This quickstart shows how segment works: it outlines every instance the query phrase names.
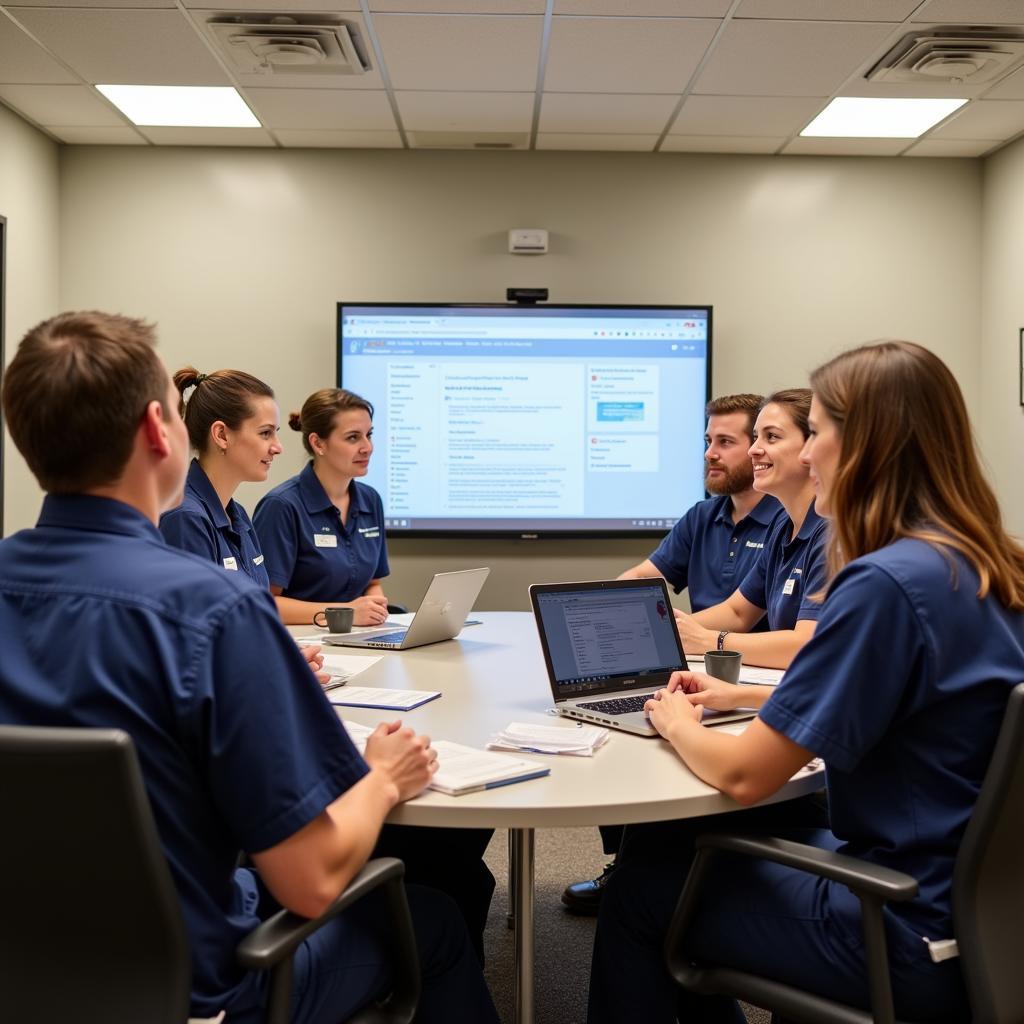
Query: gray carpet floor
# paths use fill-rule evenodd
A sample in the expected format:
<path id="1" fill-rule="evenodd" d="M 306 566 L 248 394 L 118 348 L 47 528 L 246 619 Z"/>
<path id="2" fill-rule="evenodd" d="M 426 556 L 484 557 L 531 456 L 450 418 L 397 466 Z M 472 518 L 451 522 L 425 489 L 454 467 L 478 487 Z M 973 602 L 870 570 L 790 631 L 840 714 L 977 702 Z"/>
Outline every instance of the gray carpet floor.
<path id="1" fill-rule="evenodd" d="M 587 992 L 595 919 L 568 915 L 559 899 L 565 884 L 599 875 L 606 861 L 596 828 L 536 831 L 535 886 L 535 1024 L 585 1024 Z M 507 895 L 507 831 L 497 830 L 484 858 L 498 881 L 484 942 L 487 960 L 486 975 L 503 1024 L 511 1024 L 513 1008 L 512 971 L 514 948 L 513 932 L 506 927 Z M 749 1024 L 768 1024 L 770 1018 L 766 1011 L 745 1007 Z"/>

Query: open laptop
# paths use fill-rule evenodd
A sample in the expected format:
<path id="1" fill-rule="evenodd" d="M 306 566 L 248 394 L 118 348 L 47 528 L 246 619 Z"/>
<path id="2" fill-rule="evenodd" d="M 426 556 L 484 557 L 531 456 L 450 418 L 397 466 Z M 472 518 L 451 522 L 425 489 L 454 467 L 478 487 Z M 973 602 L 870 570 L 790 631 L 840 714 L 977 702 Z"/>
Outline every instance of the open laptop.
<path id="1" fill-rule="evenodd" d="M 556 710 L 559 714 L 646 736 L 658 735 L 642 708 L 655 691 L 665 686 L 672 672 L 686 667 L 665 582 L 662 578 L 534 585 L 529 588 Z M 704 710 L 704 722 L 716 724 L 753 717 L 754 711 L 714 712 Z"/>
<path id="2" fill-rule="evenodd" d="M 420 605 L 408 627 L 378 629 L 346 634 L 328 634 L 321 639 L 324 645 L 392 650 L 404 650 L 451 639 L 457 636 L 466 623 L 466 617 L 472 608 L 489 573 L 489 567 L 435 574 L 429 584 Z"/>

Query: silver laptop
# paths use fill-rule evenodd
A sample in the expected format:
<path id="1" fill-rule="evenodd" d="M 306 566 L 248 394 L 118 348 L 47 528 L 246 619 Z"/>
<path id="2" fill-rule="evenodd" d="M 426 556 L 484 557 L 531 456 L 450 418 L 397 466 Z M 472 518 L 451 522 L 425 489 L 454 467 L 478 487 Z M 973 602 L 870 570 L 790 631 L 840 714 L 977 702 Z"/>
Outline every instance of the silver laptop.
<path id="1" fill-rule="evenodd" d="M 530 593 L 556 710 L 559 714 L 646 736 L 658 735 L 642 708 L 655 691 L 665 686 L 672 672 L 687 667 L 664 579 L 645 579 L 533 585 Z M 704 721 L 715 724 L 754 717 L 751 710 L 722 713 L 704 711 Z"/>
<path id="2" fill-rule="evenodd" d="M 448 640 L 457 636 L 466 623 L 466 617 L 472 608 L 489 573 L 489 567 L 439 573 L 434 575 L 414 616 L 408 627 L 392 627 L 347 634 L 331 634 L 322 638 L 324 645 L 392 650 L 402 650 Z"/>

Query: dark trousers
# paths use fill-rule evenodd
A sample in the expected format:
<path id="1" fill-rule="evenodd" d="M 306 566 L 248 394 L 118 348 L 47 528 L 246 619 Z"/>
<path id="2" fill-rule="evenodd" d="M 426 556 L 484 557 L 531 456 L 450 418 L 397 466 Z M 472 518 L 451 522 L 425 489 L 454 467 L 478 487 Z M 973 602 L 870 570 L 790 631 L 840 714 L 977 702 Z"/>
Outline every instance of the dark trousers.
<path id="1" fill-rule="evenodd" d="M 602 898 L 592 963 L 588 1024 L 616 1022 L 742 1024 L 744 1018 L 734 1000 L 685 993 L 672 982 L 664 963 L 663 943 L 700 834 L 716 831 L 782 835 L 833 850 L 840 844 L 821 824 L 821 804 L 812 798 L 713 817 L 627 827 L 617 870 Z M 686 940 L 696 960 L 724 964 L 782 981 L 864 1008 L 869 1002 L 859 917 L 854 896 L 844 887 L 789 868 L 749 858 L 720 856 L 705 886 L 702 901 Z M 921 937 L 891 913 L 886 922 L 897 1015 L 914 1020 L 962 1021 L 970 1018 L 957 961 L 932 964 Z"/>
<path id="2" fill-rule="evenodd" d="M 384 825 L 373 855 L 400 858 L 405 864 L 406 883 L 431 887 L 445 893 L 454 901 L 465 922 L 471 943 L 480 963 L 483 963 L 483 935 L 496 879 L 481 859 L 494 832 L 490 829 L 465 829 Z"/>

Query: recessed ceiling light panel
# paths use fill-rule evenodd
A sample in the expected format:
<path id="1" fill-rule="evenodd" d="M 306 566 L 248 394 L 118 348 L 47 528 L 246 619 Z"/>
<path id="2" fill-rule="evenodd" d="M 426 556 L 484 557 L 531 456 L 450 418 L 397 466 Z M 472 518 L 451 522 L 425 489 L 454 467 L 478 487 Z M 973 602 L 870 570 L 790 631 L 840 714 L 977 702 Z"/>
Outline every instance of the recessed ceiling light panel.
<path id="1" fill-rule="evenodd" d="M 100 84 L 95 87 L 130 120 L 140 126 L 195 127 L 232 127 L 255 128 L 262 126 L 234 87 L 199 87 L 135 85 L 110 85 Z"/>
<path id="2" fill-rule="evenodd" d="M 966 103 L 967 99 L 951 98 L 891 98 L 837 97 L 799 134 L 803 137 L 864 138 L 917 138 Z"/>

